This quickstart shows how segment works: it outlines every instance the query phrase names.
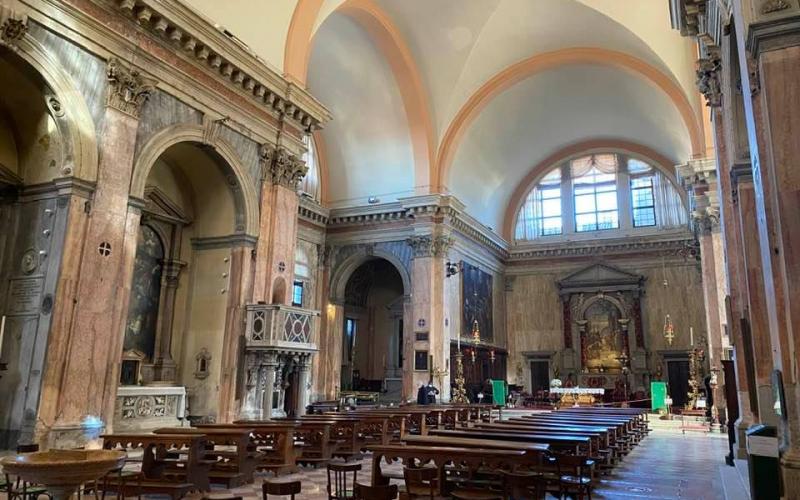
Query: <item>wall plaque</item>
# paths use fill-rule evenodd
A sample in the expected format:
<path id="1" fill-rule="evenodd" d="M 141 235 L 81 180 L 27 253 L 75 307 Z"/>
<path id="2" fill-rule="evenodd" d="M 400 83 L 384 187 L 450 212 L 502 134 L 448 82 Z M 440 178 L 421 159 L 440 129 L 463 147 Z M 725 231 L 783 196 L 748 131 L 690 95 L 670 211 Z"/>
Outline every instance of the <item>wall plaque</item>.
<path id="1" fill-rule="evenodd" d="M 14 278 L 9 281 L 9 290 L 6 309 L 8 315 L 38 315 L 42 297 L 43 277 L 28 277 L 24 278 Z"/>

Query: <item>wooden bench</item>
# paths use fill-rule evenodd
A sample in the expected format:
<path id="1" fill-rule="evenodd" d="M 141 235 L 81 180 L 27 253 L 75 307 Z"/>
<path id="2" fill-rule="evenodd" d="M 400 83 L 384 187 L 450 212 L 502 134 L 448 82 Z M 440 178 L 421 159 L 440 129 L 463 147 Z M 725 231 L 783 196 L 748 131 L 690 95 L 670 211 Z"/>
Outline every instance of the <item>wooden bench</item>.
<path id="1" fill-rule="evenodd" d="M 120 493 L 124 496 L 147 494 L 158 494 L 170 496 L 174 500 L 180 499 L 189 493 L 197 491 L 203 492 L 210 491 L 210 487 L 208 475 L 213 462 L 205 458 L 207 441 L 205 436 L 201 434 L 190 435 L 182 434 L 147 434 L 120 433 L 102 435 L 104 449 L 124 451 L 130 455 L 136 450 L 142 450 L 140 480 L 127 480 L 122 485 L 119 477 L 110 474 L 105 481 L 114 491 L 124 490 Z"/>
<path id="2" fill-rule="evenodd" d="M 157 434 L 197 434 L 204 435 L 207 441 L 205 458 L 215 460 L 208 474 L 211 484 L 220 484 L 230 489 L 253 482 L 253 474 L 259 460 L 259 456 L 252 438 L 253 428 L 209 428 L 203 429 L 184 427 L 162 428 L 153 431 Z"/>
<path id="3" fill-rule="evenodd" d="M 296 422 L 279 422 L 266 420 L 268 421 L 245 421 L 229 424 L 198 424 L 197 428 L 202 430 L 231 428 L 252 430 L 251 439 L 257 450 L 259 460 L 256 466 L 256 470 L 273 472 L 276 476 L 282 473 L 291 473 L 297 471 L 296 456 L 294 445 L 294 431 L 300 424 Z"/>

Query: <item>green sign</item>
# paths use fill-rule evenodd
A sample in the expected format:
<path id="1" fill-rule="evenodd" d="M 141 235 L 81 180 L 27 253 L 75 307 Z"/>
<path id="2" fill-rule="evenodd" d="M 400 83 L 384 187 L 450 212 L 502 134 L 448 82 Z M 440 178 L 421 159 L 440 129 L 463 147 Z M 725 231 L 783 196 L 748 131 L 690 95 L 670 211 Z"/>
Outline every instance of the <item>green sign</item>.
<path id="1" fill-rule="evenodd" d="M 652 381 L 651 384 L 651 400 L 652 410 L 667 409 L 666 401 L 667 395 L 667 390 L 666 383 L 662 381 Z"/>
<path id="2" fill-rule="evenodd" d="M 505 380 L 491 380 L 492 384 L 493 404 L 498 405 L 504 406 L 506 402 L 506 384 Z"/>

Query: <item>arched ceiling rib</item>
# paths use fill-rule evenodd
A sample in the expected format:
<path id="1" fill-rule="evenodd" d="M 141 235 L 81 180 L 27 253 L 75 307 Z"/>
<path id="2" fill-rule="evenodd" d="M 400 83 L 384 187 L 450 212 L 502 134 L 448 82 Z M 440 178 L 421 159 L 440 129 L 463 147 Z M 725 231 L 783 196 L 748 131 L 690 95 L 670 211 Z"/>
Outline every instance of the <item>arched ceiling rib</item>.
<path id="1" fill-rule="evenodd" d="M 624 71 L 603 66 L 585 64 L 568 66 L 537 74 L 517 84 L 494 99 L 469 127 L 454 158 L 450 179 L 451 189 L 467 206 L 467 210 L 481 222 L 500 231 L 506 206 L 514 190 L 530 169 L 544 158 L 572 142 L 606 137 L 621 138 L 649 147 L 676 163 L 689 155 L 689 138 L 679 114 L 668 97 L 654 87 Z"/>

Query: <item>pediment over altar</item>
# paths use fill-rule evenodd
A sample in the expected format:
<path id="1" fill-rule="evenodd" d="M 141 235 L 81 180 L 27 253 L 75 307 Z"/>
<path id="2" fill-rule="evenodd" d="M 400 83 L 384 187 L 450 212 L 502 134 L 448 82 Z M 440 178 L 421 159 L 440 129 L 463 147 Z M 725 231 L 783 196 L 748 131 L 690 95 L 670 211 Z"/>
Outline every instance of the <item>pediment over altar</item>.
<path id="1" fill-rule="evenodd" d="M 645 277 L 637 274 L 631 273 L 603 263 L 596 263 L 568 275 L 557 283 L 561 295 L 568 295 L 576 293 L 586 293 L 628 291 L 640 291 L 644 286 Z"/>

